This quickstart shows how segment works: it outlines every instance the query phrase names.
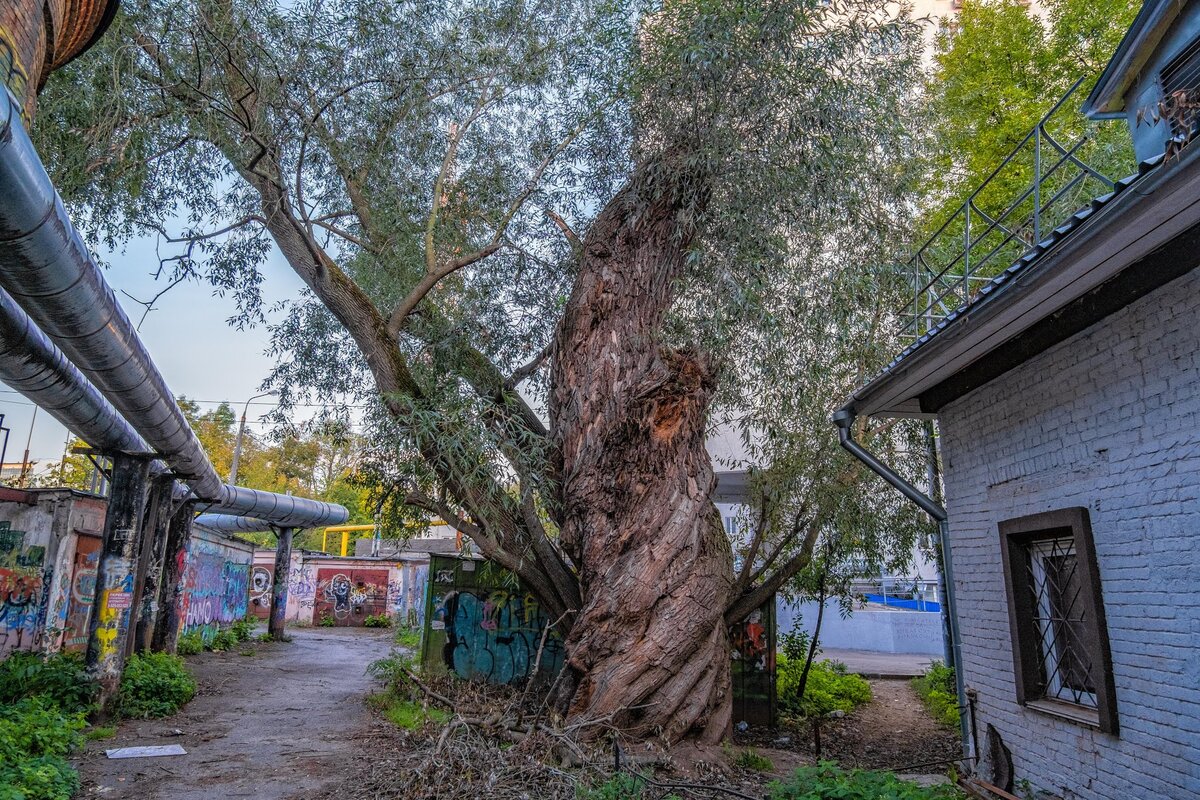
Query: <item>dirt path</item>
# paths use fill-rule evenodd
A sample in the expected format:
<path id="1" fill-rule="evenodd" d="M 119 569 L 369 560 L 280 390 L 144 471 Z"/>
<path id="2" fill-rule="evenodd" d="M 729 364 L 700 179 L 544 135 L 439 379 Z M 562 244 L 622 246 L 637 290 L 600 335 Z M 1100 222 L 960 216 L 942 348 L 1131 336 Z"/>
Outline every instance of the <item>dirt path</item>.
<path id="1" fill-rule="evenodd" d="M 871 679 L 872 700 L 844 718 L 823 720 L 821 758 L 836 761 L 847 767 L 899 769 L 912 766 L 911 773 L 934 773 L 943 771 L 940 766 L 916 766 L 954 759 L 961 755 L 957 729 L 941 725 L 934 720 L 914 690 L 909 679 Z M 815 759 L 811 725 L 807 723 L 796 724 L 784 721 L 779 730 L 755 728 L 735 736 L 735 743 L 755 746 L 773 754 L 791 752 L 810 762 Z M 790 759 L 773 756 L 774 760 L 790 768 L 794 765 Z"/>
<path id="2" fill-rule="evenodd" d="M 76 760 L 84 786 L 78 796 L 138 800 L 210 800 L 214 798 L 250 798 L 272 800 L 309 796 L 327 787 L 346 784 L 342 772 L 369 734 L 372 717 L 363 700 L 374 687 L 364 671 L 368 663 L 390 652 L 393 632 L 385 630 L 313 628 L 290 631 L 294 641 L 281 644 L 246 644 L 226 653 L 208 653 L 187 659 L 199 685 L 198 696 L 175 716 L 157 720 L 123 722 L 114 738 L 90 743 Z M 185 756 L 116 760 L 106 759 L 105 748 L 179 743 L 189 752 Z"/>

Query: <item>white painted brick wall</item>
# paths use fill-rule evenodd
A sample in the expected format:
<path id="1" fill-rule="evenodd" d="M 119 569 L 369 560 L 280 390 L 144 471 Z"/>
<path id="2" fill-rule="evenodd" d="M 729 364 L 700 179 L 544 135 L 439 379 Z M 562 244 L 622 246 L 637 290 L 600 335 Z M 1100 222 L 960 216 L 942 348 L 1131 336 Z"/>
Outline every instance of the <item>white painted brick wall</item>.
<path id="1" fill-rule="evenodd" d="M 1116 800 L 1191 800 L 1200 794 L 1200 272 L 1194 271 L 948 406 L 940 416 L 948 506 L 967 684 L 979 690 L 978 729 L 993 723 L 1012 752 L 1017 776 L 1065 798 Z M 1023 708 L 1016 703 L 1010 635 L 997 525 L 1000 520 L 1071 506 L 1088 507 L 1093 528 L 1115 674 L 1120 731 L 1118 738 Z"/>

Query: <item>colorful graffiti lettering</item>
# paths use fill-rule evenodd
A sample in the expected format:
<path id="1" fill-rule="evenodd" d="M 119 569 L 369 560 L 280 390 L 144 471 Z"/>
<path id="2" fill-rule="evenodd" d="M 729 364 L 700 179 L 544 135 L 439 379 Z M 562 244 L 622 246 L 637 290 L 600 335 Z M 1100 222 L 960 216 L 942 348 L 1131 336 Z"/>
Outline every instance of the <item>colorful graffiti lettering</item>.
<path id="1" fill-rule="evenodd" d="M 23 101 L 28 88 L 28 75 L 21 62 L 12 43 L 12 39 L 7 30 L 0 28 L 0 82 L 7 86 L 8 88 L 19 101 Z M 23 111 L 22 116 L 27 125 L 29 121 L 28 115 Z"/>
<path id="2" fill-rule="evenodd" d="M 220 629 L 244 618 L 248 606 L 250 579 L 250 554 L 194 538 L 188 545 L 185 563 L 180 613 L 184 633 L 200 632 L 207 641 Z"/>
<path id="3" fill-rule="evenodd" d="M 25 546 L 25 532 L 12 530 L 7 523 L 0 523 L 0 654 L 13 650 L 32 647 L 41 623 L 50 584 L 50 573 L 43 571 L 45 549 L 40 546 Z"/>
<path id="4" fill-rule="evenodd" d="M 562 669 L 564 650 L 560 636 L 551 630 L 538 663 L 537 652 L 548 621 L 531 594 L 517 595 L 502 589 L 478 595 L 467 591 L 450 592 L 434 601 L 435 620 L 444 623 L 447 639 L 443 654 L 446 666 L 462 677 L 483 679 L 495 683 L 516 683 L 528 678 L 537 661 L 539 672 L 552 675 Z"/>

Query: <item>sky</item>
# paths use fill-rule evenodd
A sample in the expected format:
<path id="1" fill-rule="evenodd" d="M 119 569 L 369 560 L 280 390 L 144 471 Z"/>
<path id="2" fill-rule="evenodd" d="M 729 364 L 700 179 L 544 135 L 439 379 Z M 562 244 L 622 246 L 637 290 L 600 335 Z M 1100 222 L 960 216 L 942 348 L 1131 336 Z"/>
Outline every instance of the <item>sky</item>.
<path id="1" fill-rule="evenodd" d="M 237 311 L 232 297 L 218 297 L 206 283 L 181 283 L 163 296 L 141 326 L 141 337 L 173 393 L 202 401 L 230 401 L 240 415 L 243 402 L 257 393 L 273 362 L 265 355 L 269 336 L 264 326 L 239 331 L 225 321 Z M 4 415 L 4 426 L 11 430 L 5 461 L 20 462 L 33 422 L 30 459 L 61 459 L 68 434 L 64 427 L 45 412 L 39 411 L 34 422 L 32 402 L 0 384 L 0 414 Z M 106 277 L 135 325 L 145 309 L 121 292 L 147 301 L 166 284 L 155 284 L 152 274 L 158 263 L 153 238 L 132 240 L 121 253 L 100 253 L 109 266 Z M 267 310 L 278 301 L 297 297 L 304 285 L 276 251 L 264 269 L 263 305 Z M 247 416 L 248 430 L 261 432 L 270 429 L 260 418 L 272 409 L 273 399 L 268 396 L 254 401 Z M 215 402 L 201 403 L 202 409 L 214 408 Z"/>

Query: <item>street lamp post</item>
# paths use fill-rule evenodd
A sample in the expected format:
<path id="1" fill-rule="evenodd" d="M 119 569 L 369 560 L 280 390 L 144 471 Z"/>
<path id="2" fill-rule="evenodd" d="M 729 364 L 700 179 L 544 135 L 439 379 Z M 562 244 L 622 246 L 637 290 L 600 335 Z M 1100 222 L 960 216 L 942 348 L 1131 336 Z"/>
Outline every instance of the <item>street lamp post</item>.
<path id="1" fill-rule="evenodd" d="M 251 397 L 245 403 L 241 417 L 232 458 L 229 480 L 230 485 L 235 485 L 236 483 L 243 440 L 247 419 L 248 407 L 251 402 L 256 399 L 272 395 L 272 392 L 266 392 Z"/>

